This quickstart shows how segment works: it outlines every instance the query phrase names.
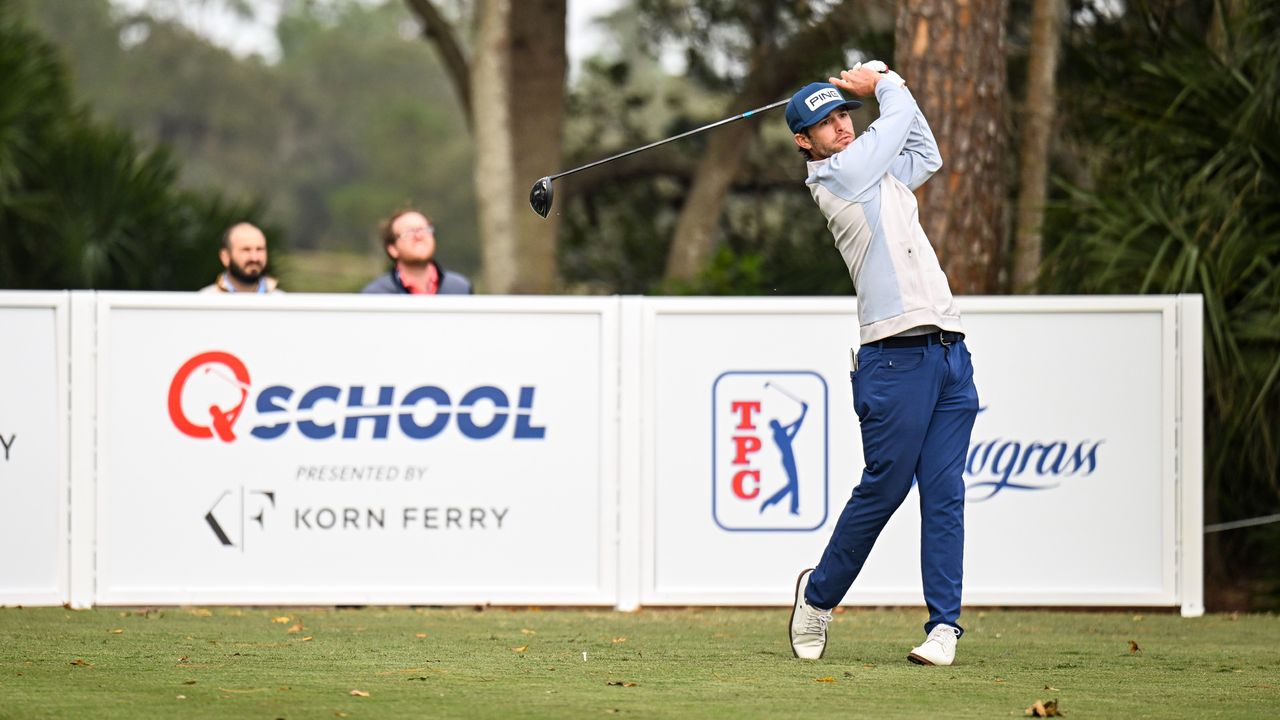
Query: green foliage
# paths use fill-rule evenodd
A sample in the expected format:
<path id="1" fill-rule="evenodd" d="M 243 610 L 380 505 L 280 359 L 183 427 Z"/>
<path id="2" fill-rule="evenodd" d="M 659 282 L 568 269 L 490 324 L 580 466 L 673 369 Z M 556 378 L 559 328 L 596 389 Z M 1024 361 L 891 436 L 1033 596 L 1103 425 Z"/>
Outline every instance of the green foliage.
<path id="1" fill-rule="evenodd" d="M 234 199 L 264 198 L 275 221 L 286 231 L 280 243 L 272 236 L 272 248 L 322 249 L 384 258 L 376 233 L 377 222 L 402 205 L 415 204 L 430 213 L 439 230 L 441 261 L 451 268 L 472 274 L 479 265 L 470 139 L 455 96 L 429 43 L 422 39 L 401 0 L 311 0 L 283 4 L 277 32 L 281 50 L 279 58 L 237 57 L 174 21 L 143 13 L 129 15 L 113 12 L 108 0 L 19 0 L 27 4 L 33 18 L 66 54 L 79 93 L 98 116 L 123 124 L 146 144 L 164 144 L 183 160 L 178 178 L 183 187 L 215 187 Z M 333 288 L 329 278 L 286 277 L 286 287 Z M 219 0 L 222 6 L 250 8 L 239 0 Z"/>
<path id="2" fill-rule="evenodd" d="M 804 166 L 779 111 L 748 120 L 759 133 L 725 204 L 719 227 L 721 238 L 710 268 L 692 284 L 668 285 L 663 282 L 667 253 L 692 177 L 714 130 L 556 182 L 557 206 L 562 214 L 560 270 L 571 286 L 595 292 L 737 295 L 782 294 L 851 294 L 853 284 L 804 183 Z M 615 53 L 588 61 L 569 98 L 565 166 L 574 166 L 720 120 L 743 78 L 751 46 L 780 42 L 832 3 L 736 3 L 719 0 L 641 0 L 615 13 L 607 22 L 618 43 Z M 806 67 L 771 68 L 794 76 L 796 87 L 812 77 L 824 77 L 844 62 L 844 51 L 854 48 L 887 57 L 891 39 L 868 34 L 813 52 Z M 687 67 L 685 74 L 671 75 L 657 60 L 663 41 L 681 48 Z M 855 122 L 863 126 L 875 119 L 872 107 L 856 111 Z"/>
<path id="3" fill-rule="evenodd" d="M 143 151 L 126 131 L 90 120 L 70 99 L 62 65 L 52 45 L 24 25 L 9 0 L 0 0 L 0 240 L 0 288 L 194 289 L 209 283 L 218 269 L 217 250 L 222 229 L 241 219 L 257 220 L 262 213 L 253 205 L 229 202 L 215 195 L 204 196 L 177 190 L 178 167 L 164 150 Z"/>
<path id="4" fill-rule="evenodd" d="M 1046 265 L 1043 283 L 1049 291 L 1082 293 L 1202 293 L 1205 311 L 1207 521 L 1234 520 L 1280 509 L 1280 202 L 1280 86 L 1280 12 L 1272 3 L 1245 3 L 1220 52 L 1210 48 L 1202 36 L 1182 29 L 1154 8 L 1143 5 L 1144 31 L 1129 34 L 1131 57 L 1148 57 L 1118 76 L 1112 70 L 1114 55 L 1101 51 L 1094 71 L 1107 101 L 1093 123 L 1103 125 L 1089 187 L 1069 186 L 1070 196 L 1055 209 L 1047 226 L 1055 229 L 1056 248 Z M 1266 535 L 1262 530 L 1231 533 L 1221 553 L 1225 574 L 1245 567 Z"/>

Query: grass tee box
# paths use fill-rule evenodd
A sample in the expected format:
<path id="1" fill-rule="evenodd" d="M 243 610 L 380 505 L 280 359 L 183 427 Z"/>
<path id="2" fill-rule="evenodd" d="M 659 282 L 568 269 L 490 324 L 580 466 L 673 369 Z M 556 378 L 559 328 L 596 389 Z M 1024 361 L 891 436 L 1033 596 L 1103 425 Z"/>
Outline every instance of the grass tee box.
<path id="1" fill-rule="evenodd" d="M 989 610 L 968 612 L 955 666 L 934 669 L 909 664 L 904 655 L 921 637 L 922 610 L 849 610 L 835 615 L 825 659 L 814 662 L 793 659 L 785 635 L 786 609 L 646 610 L 628 614 L 599 610 L 134 608 L 85 610 L 0 609 L 0 718 L 262 717 L 266 718 L 573 717 L 1021 717 L 1034 702 L 1055 700 L 1067 717 L 1240 718 L 1265 716 L 1280 699 L 1276 649 L 1280 618 L 1268 615 L 1181 618 L 1171 613 L 1073 613 Z"/>

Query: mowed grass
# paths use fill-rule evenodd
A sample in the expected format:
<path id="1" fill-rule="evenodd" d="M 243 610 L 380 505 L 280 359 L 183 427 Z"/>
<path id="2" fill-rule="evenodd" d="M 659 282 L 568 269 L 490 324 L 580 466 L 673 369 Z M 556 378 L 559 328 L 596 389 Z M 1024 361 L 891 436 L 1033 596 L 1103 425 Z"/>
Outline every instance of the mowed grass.
<path id="1" fill-rule="evenodd" d="M 905 661 L 906 654 L 922 637 L 920 610 L 851 610 L 835 615 L 824 660 L 796 661 L 785 638 L 788 609 L 649 609 L 634 613 L 571 609 L 373 608 L 351 609 L 179 608 L 68 610 L 0 609 L 0 718 L 183 718 L 612 717 L 902 717 L 963 718 L 1020 717 L 1034 701 L 1056 699 L 1068 718 L 1253 718 L 1273 715 L 1280 700 L 1280 618 L 1271 615 L 1209 616 L 1192 620 L 1166 613 L 969 610 L 955 667 L 918 667 Z"/>

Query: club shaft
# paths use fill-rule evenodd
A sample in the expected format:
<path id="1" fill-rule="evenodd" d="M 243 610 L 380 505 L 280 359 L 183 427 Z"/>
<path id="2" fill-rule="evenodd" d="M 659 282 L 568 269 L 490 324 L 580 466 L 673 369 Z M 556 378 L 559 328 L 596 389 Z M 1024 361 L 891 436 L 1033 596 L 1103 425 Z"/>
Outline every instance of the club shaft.
<path id="1" fill-rule="evenodd" d="M 794 401 L 801 404 L 804 404 L 802 400 L 785 388 L 776 383 L 769 383 L 768 386 L 776 390 L 785 396 Z"/>
<path id="2" fill-rule="evenodd" d="M 585 170 L 637 153 L 727 124 L 732 122 L 750 117 L 755 114 L 776 108 L 786 104 L 789 100 L 781 100 L 771 104 L 748 111 L 683 133 L 636 148 L 575 168 L 550 176 L 547 180 L 552 180 Z"/>

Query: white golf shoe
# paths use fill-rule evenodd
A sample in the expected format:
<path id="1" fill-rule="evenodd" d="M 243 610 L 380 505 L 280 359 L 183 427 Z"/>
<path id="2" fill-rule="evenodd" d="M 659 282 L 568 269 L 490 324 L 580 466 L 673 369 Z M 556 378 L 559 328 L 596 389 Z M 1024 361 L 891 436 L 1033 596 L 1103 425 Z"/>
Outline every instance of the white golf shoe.
<path id="1" fill-rule="evenodd" d="M 798 658 L 807 659 L 820 659 L 825 650 L 827 627 L 832 615 L 830 611 L 816 608 L 806 602 L 804 595 L 812 569 L 806 569 L 799 576 L 797 581 L 793 611 L 791 615 L 789 633 L 794 655 Z"/>
<path id="2" fill-rule="evenodd" d="M 944 624 L 938 624 L 932 629 L 924 643 L 912 650 L 908 657 L 911 662 L 922 665 L 950 666 L 954 660 L 956 645 L 960 632 L 957 628 Z"/>

